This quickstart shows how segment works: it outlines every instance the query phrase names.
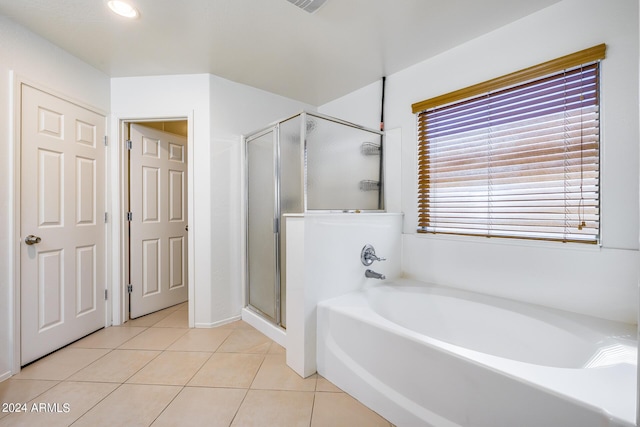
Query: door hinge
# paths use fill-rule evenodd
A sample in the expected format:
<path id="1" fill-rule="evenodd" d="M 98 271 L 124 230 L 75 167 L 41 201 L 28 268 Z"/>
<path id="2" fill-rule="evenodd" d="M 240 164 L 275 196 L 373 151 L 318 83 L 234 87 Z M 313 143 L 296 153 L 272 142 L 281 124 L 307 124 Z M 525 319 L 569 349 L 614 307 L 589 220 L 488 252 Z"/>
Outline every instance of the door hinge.
<path id="1" fill-rule="evenodd" d="M 132 293 L 133 289 L 133 288 L 132 284 L 128 284 L 127 289 L 127 293 L 130 293 L 128 294 Z"/>
<path id="2" fill-rule="evenodd" d="M 273 233 L 279 233 L 279 220 L 278 218 L 274 218 L 273 221 Z"/>
<path id="3" fill-rule="evenodd" d="M 106 211 L 104 214 L 104 222 L 107 223 L 108 221 L 108 214 Z"/>
<path id="4" fill-rule="evenodd" d="M 105 289 L 104 294 L 104 299 L 107 300 L 108 300 L 108 290 Z"/>
<path id="5" fill-rule="evenodd" d="M 126 146 L 127 150 L 132 150 L 132 140 L 126 140 Z"/>
<path id="6" fill-rule="evenodd" d="M 108 146 L 108 137 L 106 134 L 104 137 L 104 146 Z"/>
<path id="7" fill-rule="evenodd" d="M 126 213 L 127 221 L 131 222 L 133 218 L 132 213 L 133 212 L 128 212 Z"/>

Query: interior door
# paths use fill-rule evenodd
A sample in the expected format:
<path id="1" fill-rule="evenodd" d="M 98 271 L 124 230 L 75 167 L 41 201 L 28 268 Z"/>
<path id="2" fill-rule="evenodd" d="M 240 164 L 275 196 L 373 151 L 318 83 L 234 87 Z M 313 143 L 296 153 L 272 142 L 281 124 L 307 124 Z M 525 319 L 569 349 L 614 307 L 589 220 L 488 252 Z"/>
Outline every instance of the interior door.
<path id="1" fill-rule="evenodd" d="M 21 215 L 20 220 L 21 244 L 20 263 L 21 285 L 21 364 L 24 365 L 98 329 L 105 325 L 105 150 L 103 139 L 105 132 L 105 117 L 87 109 L 27 85 L 21 85 Z"/>
<path id="2" fill-rule="evenodd" d="M 130 210 L 131 214 L 130 229 L 130 317 L 134 318 L 186 301 L 188 297 L 187 270 L 187 175 L 186 138 L 181 136 L 136 124 L 130 124 L 131 149 L 130 154 Z"/>

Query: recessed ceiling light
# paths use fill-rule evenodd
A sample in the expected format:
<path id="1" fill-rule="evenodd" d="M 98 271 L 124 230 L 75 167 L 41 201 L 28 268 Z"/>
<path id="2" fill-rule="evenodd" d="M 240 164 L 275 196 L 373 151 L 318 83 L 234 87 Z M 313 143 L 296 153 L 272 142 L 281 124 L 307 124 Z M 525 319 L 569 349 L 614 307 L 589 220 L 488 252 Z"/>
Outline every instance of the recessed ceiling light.
<path id="1" fill-rule="evenodd" d="M 139 13 L 137 9 L 128 3 L 124 1 L 120 0 L 112 0 L 107 3 L 110 9 L 115 13 L 119 15 L 124 17 L 133 19 L 138 17 Z"/>

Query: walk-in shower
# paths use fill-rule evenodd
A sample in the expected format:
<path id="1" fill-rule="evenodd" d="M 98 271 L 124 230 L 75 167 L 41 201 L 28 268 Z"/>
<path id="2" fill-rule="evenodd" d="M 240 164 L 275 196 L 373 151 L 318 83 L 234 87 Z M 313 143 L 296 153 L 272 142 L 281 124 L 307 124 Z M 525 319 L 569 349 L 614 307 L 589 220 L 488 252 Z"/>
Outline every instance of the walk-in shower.
<path id="1" fill-rule="evenodd" d="M 285 233 L 283 215 L 319 211 L 354 212 L 383 210 L 383 133 L 334 118 L 315 113 L 304 112 L 278 122 L 245 137 L 247 232 L 246 306 L 279 326 L 286 327 Z"/>

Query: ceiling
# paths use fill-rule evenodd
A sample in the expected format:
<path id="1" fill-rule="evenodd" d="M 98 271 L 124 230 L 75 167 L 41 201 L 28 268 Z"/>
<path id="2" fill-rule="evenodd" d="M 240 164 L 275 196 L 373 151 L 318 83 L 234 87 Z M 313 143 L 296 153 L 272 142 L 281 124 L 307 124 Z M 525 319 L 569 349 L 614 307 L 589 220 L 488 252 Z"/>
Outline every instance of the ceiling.
<path id="1" fill-rule="evenodd" d="M 129 21 L 110 13 L 104 0 L 0 0 L 0 13 L 9 17 L 112 77 L 208 73 L 317 106 L 337 98 L 444 51 L 560 1 L 554 0 L 330 0 L 312 15 L 283 0 L 131 0 L 142 14 L 137 20 Z"/>

